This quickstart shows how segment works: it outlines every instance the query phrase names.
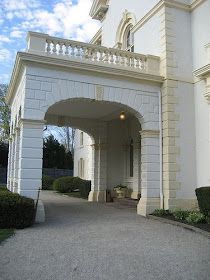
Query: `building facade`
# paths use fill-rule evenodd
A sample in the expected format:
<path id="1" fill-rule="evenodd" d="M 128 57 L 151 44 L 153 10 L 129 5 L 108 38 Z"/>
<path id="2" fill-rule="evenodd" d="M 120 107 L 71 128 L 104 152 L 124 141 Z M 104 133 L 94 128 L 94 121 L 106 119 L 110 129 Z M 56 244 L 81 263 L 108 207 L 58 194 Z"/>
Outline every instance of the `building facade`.
<path id="1" fill-rule="evenodd" d="M 67 125 L 78 128 L 76 140 L 75 167 L 75 175 L 85 178 L 91 179 L 91 190 L 88 201 L 106 201 L 106 190 L 111 189 L 118 184 L 126 184 L 131 190 L 131 197 L 136 198 L 141 197 L 136 211 L 143 216 L 158 208 L 196 208 L 195 188 L 210 185 L 210 34 L 208 29 L 210 25 L 210 0 L 160 0 L 140 1 L 94 0 L 90 12 L 91 18 L 101 21 L 101 27 L 89 44 L 53 37 L 47 34 L 28 32 L 26 52 L 18 52 L 9 88 L 7 99 L 12 108 L 11 133 L 8 173 L 8 189 L 35 198 L 41 183 L 42 155 L 42 132 L 44 124 Z"/>

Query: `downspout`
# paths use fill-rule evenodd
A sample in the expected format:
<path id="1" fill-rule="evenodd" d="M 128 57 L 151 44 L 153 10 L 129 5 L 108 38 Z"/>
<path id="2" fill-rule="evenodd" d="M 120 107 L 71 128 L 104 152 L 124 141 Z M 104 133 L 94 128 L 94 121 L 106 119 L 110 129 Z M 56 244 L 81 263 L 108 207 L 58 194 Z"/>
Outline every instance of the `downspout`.
<path id="1" fill-rule="evenodd" d="M 162 93 L 163 92 L 159 91 L 159 132 L 160 130 L 159 137 L 159 142 L 160 160 L 160 209 L 164 209 L 164 201 L 163 184 L 163 146 L 162 129 Z"/>

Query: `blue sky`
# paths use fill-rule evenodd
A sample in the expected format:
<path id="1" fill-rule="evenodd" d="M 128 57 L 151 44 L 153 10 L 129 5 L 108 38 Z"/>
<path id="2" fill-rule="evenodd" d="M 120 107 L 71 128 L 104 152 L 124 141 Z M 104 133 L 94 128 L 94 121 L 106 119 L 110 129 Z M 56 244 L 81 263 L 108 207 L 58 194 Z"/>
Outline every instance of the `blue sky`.
<path id="1" fill-rule="evenodd" d="M 10 77 L 15 59 L 16 53 L 18 51 L 24 51 L 26 44 L 25 38 L 28 30 L 46 33 L 50 35 L 82 41 L 88 41 L 96 33 L 99 28 L 99 23 L 89 17 L 89 11 L 91 6 L 92 0 L 15 0 L 0 0 L 0 84 L 9 82 Z"/>

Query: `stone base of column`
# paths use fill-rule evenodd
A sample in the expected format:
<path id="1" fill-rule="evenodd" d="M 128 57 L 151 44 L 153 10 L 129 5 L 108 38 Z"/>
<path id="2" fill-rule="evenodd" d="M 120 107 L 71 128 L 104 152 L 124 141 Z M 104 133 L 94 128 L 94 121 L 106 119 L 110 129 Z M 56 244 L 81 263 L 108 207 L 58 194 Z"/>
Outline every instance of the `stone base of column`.
<path id="1" fill-rule="evenodd" d="M 106 202 L 106 191 L 90 191 L 88 198 L 88 201 L 91 202 Z"/>
<path id="2" fill-rule="evenodd" d="M 38 194 L 38 190 L 29 190 L 21 189 L 23 190 L 18 190 L 18 193 L 22 196 L 23 196 L 34 199 L 35 200 L 37 200 Z"/>
<path id="3" fill-rule="evenodd" d="M 137 214 L 144 216 L 146 216 L 150 214 L 156 209 L 160 209 L 160 198 L 141 198 L 137 206 Z"/>
<path id="4" fill-rule="evenodd" d="M 164 202 L 164 208 L 166 209 L 170 209 L 170 210 L 179 208 L 185 210 L 197 210 L 198 208 L 198 203 L 196 198 L 188 199 L 182 199 L 174 198 L 172 199 L 165 199 Z"/>
<path id="5" fill-rule="evenodd" d="M 131 194 L 131 198 L 134 199 L 139 199 L 140 197 L 140 192 L 137 191 L 133 191 Z"/>

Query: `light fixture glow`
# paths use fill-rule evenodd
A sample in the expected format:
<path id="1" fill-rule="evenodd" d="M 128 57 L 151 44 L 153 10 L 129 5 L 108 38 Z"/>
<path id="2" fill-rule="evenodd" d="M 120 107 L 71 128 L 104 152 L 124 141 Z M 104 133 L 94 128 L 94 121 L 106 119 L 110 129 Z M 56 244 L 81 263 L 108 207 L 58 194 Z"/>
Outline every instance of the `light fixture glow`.
<path id="1" fill-rule="evenodd" d="M 123 110 L 120 114 L 120 118 L 121 120 L 125 120 L 125 112 Z"/>

